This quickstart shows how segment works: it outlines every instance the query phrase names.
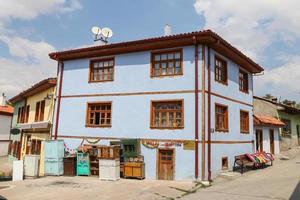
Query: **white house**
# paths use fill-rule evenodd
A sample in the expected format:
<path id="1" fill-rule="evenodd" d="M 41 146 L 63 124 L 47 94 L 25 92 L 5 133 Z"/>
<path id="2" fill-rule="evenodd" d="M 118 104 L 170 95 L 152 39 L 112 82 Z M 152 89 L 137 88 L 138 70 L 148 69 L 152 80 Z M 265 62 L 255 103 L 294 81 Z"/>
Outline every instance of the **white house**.
<path id="1" fill-rule="evenodd" d="M 7 105 L 6 99 L 3 93 L 2 96 L 0 98 L 0 156 L 4 156 L 8 155 L 8 151 L 10 142 L 10 136 L 11 122 L 13 114 L 13 107 Z"/>
<path id="2" fill-rule="evenodd" d="M 138 139 L 140 143 L 140 152 L 144 157 L 145 163 L 146 179 L 169 179 L 173 180 L 192 179 L 210 180 L 222 170 L 231 169 L 236 155 L 254 152 L 253 119 L 253 74 L 262 72 L 263 68 L 242 53 L 215 33 L 209 30 L 195 32 L 103 45 L 97 45 L 90 47 L 50 53 L 50 57 L 58 62 L 59 67 L 58 76 L 58 85 L 53 134 L 53 139 L 64 139 L 67 149 L 76 149 L 84 139 L 99 140 L 98 144 L 107 144 L 124 139 Z"/>

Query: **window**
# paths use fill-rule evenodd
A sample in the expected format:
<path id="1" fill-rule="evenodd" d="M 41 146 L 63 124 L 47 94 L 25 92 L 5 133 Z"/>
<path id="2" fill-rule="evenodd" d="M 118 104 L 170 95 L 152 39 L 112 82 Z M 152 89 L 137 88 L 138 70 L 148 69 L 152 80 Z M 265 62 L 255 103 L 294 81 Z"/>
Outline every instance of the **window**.
<path id="1" fill-rule="evenodd" d="M 216 56 L 215 59 L 215 81 L 219 82 L 223 84 L 227 84 L 227 65 L 226 61 Z"/>
<path id="2" fill-rule="evenodd" d="M 30 107 L 28 104 L 25 108 L 25 106 L 19 107 L 18 112 L 17 123 L 28 123 L 28 122 Z"/>
<path id="3" fill-rule="evenodd" d="M 111 125 L 111 102 L 104 102 L 102 103 L 90 103 L 88 104 L 87 113 L 86 126 L 93 127 L 110 127 Z"/>
<path id="4" fill-rule="evenodd" d="M 218 131 L 228 132 L 228 108 L 229 107 L 217 104 L 215 106 L 215 129 Z"/>
<path id="5" fill-rule="evenodd" d="M 155 77 L 164 76 L 168 76 L 181 75 L 183 74 L 182 65 L 182 50 L 180 49 L 181 50 L 164 51 L 162 52 L 152 53 L 151 58 L 152 67 L 151 68 L 151 76 Z"/>
<path id="6" fill-rule="evenodd" d="M 228 157 L 222 157 L 222 170 L 228 170 Z"/>
<path id="7" fill-rule="evenodd" d="M 240 91 L 247 93 L 248 93 L 248 73 L 240 70 L 239 73 L 239 87 Z"/>
<path id="8" fill-rule="evenodd" d="M 41 101 L 40 101 L 36 103 L 35 119 L 35 123 L 36 122 L 44 121 L 44 114 L 45 104 L 45 100 Z"/>
<path id="9" fill-rule="evenodd" d="M 90 62 L 90 74 L 89 81 L 92 82 L 100 82 L 109 81 L 113 81 L 114 71 L 114 64 L 115 66 L 114 58 L 102 58 L 104 59 L 92 60 Z"/>
<path id="10" fill-rule="evenodd" d="M 285 134 L 290 135 L 291 133 L 291 120 L 285 119 L 281 119 L 281 121 L 286 125 L 282 128 L 283 134 Z"/>
<path id="11" fill-rule="evenodd" d="M 183 120 L 183 102 L 182 100 L 180 101 L 166 101 L 152 102 L 151 126 L 153 128 L 169 128 L 173 129 L 178 128 L 183 128 L 184 125 Z"/>
<path id="12" fill-rule="evenodd" d="M 242 111 L 241 109 L 240 114 L 240 127 L 241 133 L 249 133 L 249 112 L 245 111 Z"/>

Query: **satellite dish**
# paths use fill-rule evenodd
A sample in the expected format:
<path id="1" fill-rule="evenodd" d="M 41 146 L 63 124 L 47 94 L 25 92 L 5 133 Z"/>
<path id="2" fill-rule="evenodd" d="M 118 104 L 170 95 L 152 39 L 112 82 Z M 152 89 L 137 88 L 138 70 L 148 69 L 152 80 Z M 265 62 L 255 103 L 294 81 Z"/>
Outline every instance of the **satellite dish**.
<path id="1" fill-rule="evenodd" d="M 95 26 L 94 25 L 91 29 L 91 30 L 94 35 L 98 35 L 101 34 L 101 29 L 99 27 Z"/>
<path id="2" fill-rule="evenodd" d="M 107 27 L 106 27 L 102 29 L 102 35 L 106 38 L 108 38 L 112 37 L 113 33 L 111 29 Z"/>

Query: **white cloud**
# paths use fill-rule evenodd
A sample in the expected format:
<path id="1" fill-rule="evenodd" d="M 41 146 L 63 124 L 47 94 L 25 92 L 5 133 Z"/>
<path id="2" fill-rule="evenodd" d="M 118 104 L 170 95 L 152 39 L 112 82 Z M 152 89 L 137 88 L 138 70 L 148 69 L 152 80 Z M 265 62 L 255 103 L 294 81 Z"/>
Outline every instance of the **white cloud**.
<path id="1" fill-rule="evenodd" d="M 261 53 L 275 41 L 278 40 L 294 40 L 300 36 L 300 5 L 298 0 L 291 0 L 287 1 L 277 0 L 253 0 L 249 1 L 231 0 L 195 0 L 194 7 L 197 13 L 205 17 L 205 27 L 214 30 L 226 39 L 242 50 L 244 52 L 255 59 L 260 59 Z"/>
<path id="2" fill-rule="evenodd" d="M 0 57 L 0 93 L 5 92 L 9 98 L 34 84 L 42 79 L 55 76 L 56 70 L 56 61 L 50 60 L 48 56 L 49 52 L 55 51 L 55 47 L 47 42 L 45 41 L 35 41 L 16 35 L 15 31 L 6 27 L 13 20 L 31 20 L 41 15 L 53 15 L 69 13 L 75 10 L 81 9 L 81 5 L 78 0 L 43 0 L 39 1 L 35 0 L 0 0 L 0 41 L 7 45 L 10 54 L 13 58 L 8 58 Z"/>
<path id="3" fill-rule="evenodd" d="M 299 101 L 300 93 L 300 87 L 299 89 L 300 81 L 300 69 L 299 71 L 300 63 L 300 56 L 288 56 L 289 62 L 279 67 L 270 70 L 266 70 L 263 76 L 259 76 L 255 77 L 255 87 L 257 91 L 255 91 L 258 95 L 263 95 L 267 93 L 271 93 L 271 94 L 279 97 L 280 95 L 284 99 L 289 98 L 294 100 Z"/>
<path id="4" fill-rule="evenodd" d="M 281 52 L 277 52 L 278 56 L 274 58 L 267 51 L 268 48 L 273 48 L 275 43 L 281 42 L 295 49 L 299 48 L 300 30 L 300 5 L 299 0 L 290 0 L 286 1 L 278 0 L 253 0 L 249 1 L 231 0 L 195 0 L 194 7 L 197 13 L 205 18 L 205 29 L 211 29 L 219 34 L 225 39 L 231 43 L 257 62 L 263 62 L 268 63 L 268 59 L 276 60 L 285 63 L 270 70 L 265 70 L 264 75 L 255 77 L 255 90 L 256 94 L 263 95 L 266 93 L 271 93 L 278 96 L 282 96 L 282 98 L 290 98 L 299 101 L 300 69 L 300 54 L 291 55 L 285 50 L 281 50 Z"/>

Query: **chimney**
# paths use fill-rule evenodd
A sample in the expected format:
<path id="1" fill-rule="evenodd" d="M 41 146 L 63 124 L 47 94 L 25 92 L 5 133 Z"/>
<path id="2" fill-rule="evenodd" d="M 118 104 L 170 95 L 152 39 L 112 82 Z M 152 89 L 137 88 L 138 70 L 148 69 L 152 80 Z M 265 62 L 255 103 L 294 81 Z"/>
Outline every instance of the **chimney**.
<path id="1" fill-rule="evenodd" d="M 170 25 L 168 24 L 166 24 L 164 28 L 164 36 L 167 36 L 172 35 L 172 30 Z"/>
<path id="2" fill-rule="evenodd" d="M 6 106 L 6 97 L 3 92 L 1 97 L 0 95 L 0 106 Z"/>

